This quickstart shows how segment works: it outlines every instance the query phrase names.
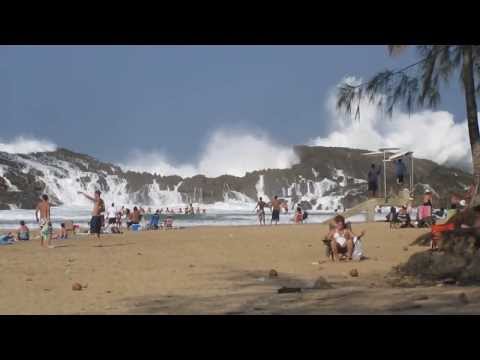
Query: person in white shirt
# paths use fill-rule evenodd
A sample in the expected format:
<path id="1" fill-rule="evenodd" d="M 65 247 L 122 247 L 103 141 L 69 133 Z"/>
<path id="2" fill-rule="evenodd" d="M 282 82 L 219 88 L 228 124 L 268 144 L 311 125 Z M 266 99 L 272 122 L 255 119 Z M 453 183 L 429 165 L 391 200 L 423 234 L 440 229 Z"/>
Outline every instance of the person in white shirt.
<path id="1" fill-rule="evenodd" d="M 108 208 L 107 213 L 108 225 L 115 225 L 117 221 L 117 211 L 113 202 L 111 205 L 112 206 Z"/>

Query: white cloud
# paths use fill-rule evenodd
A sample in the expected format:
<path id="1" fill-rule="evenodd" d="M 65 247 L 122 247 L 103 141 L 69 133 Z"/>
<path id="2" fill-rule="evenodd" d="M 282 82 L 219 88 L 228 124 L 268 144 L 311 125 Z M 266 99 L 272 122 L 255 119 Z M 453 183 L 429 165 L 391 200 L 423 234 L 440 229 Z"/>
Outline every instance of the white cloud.
<path id="1" fill-rule="evenodd" d="M 439 163 L 459 167 L 470 170 L 472 167 L 468 131 L 466 120 L 456 123 L 452 114 L 445 111 L 421 111 L 410 115 L 400 111 L 394 112 L 391 118 L 387 117 L 382 110 L 365 100 L 360 103 L 360 120 L 346 118 L 344 114 L 337 111 L 335 104 L 335 97 L 333 92 L 327 100 L 327 108 L 329 113 L 328 126 L 331 132 L 326 136 L 320 136 L 310 140 L 308 145 L 357 148 L 362 149 L 375 150 L 381 147 L 398 147 L 404 150 L 413 150 L 415 157 L 429 159 Z"/>
<path id="2" fill-rule="evenodd" d="M 201 174 L 212 177 L 228 174 L 242 177 L 246 172 L 268 168 L 287 168 L 293 165 L 297 160 L 292 148 L 274 143 L 266 134 L 258 133 L 251 133 L 241 130 L 233 130 L 221 129 L 214 132 L 209 139 L 196 164 L 172 164 L 165 155 L 157 151 L 147 153 L 138 150 L 132 153 L 121 166 L 125 169 L 140 171 L 155 172 L 162 175 L 171 175 L 176 174 L 183 177 Z"/>
<path id="3" fill-rule="evenodd" d="M 36 152 L 43 152 L 52 151 L 56 150 L 57 146 L 53 143 L 49 141 L 41 139 L 36 139 L 32 137 L 24 136 L 18 136 L 9 142 L 3 141 L 0 138 L 0 152 L 15 153 L 24 154 Z"/>
<path id="4" fill-rule="evenodd" d="M 308 145 L 355 148 L 374 150 L 380 147 L 398 147 L 404 150 L 413 150 L 416 157 L 429 159 L 439 163 L 471 170 L 472 166 L 467 124 L 466 120 L 456 123 L 452 114 L 445 111 L 421 111 L 410 115 L 397 110 L 390 119 L 374 105 L 365 100 L 361 104 L 360 120 L 349 119 L 337 111 L 335 95 L 333 90 L 326 102 L 329 116 L 325 125 L 329 135 L 316 137 L 306 141 Z M 120 166 L 133 171 L 143 171 L 165 175 L 178 175 L 185 177 L 201 174 L 212 177 L 228 174 L 242 177 L 246 172 L 268 168 L 289 168 L 298 161 L 291 147 L 276 143 L 265 133 L 258 131 L 231 129 L 219 129 L 212 133 L 201 150 L 196 161 L 177 164 L 160 151 L 133 150 Z M 0 151 L 12 153 L 26 153 L 56 150 L 56 145 L 50 141 L 26 136 L 18 136 L 9 142 L 0 140 Z"/>

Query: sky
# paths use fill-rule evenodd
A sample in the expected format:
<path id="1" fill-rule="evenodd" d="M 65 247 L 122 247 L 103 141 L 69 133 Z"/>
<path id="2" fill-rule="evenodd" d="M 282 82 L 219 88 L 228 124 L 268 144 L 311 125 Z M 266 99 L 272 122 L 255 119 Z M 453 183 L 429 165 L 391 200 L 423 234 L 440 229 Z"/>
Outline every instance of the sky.
<path id="1" fill-rule="evenodd" d="M 429 130 L 437 117 L 442 125 L 443 146 L 448 147 L 452 131 L 457 135 L 455 141 L 464 141 L 465 104 L 456 80 L 444 91 L 442 104 L 433 112 L 418 112 L 413 119 L 401 113 L 387 121 L 379 111 L 370 109 L 362 123 L 344 122 L 332 105 L 334 89 L 346 77 L 367 78 L 386 68 L 398 68 L 417 60 L 412 52 L 393 58 L 389 57 L 385 46 L 358 46 L 0 46 L 0 151 L 21 152 L 22 148 L 47 149 L 56 146 L 91 155 L 101 160 L 116 163 L 132 169 L 189 175 L 199 172 L 209 175 L 219 175 L 225 172 L 240 175 L 246 171 L 264 167 L 287 167 L 296 161 L 289 148 L 298 144 L 369 147 L 391 143 L 419 148 L 419 154 L 440 162 L 469 162 L 464 145 L 454 153 L 439 154 L 439 149 L 429 144 L 417 145 L 422 139 L 408 134 L 421 122 Z"/>

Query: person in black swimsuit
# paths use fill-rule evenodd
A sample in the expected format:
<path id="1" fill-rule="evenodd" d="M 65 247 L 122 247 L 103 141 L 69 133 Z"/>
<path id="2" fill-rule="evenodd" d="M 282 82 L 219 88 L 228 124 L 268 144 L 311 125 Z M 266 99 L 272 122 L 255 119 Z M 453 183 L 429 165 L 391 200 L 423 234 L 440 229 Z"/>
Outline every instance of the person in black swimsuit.
<path id="1" fill-rule="evenodd" d="M 268 205 L 262 200 L 262 197 L 260 197 L 255 208 L 256 212 L 257 210 L 257 215 L 259 220 L 259 224 L 262 225 L 262 222 L 264 226 L 265 224 L 265 212 L 264 208 Z"/>

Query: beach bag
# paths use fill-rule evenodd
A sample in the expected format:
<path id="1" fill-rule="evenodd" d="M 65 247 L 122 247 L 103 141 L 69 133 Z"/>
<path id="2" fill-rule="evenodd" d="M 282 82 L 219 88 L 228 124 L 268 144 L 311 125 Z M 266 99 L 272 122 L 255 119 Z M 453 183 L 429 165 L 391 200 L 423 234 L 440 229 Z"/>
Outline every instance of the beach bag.
<path id="1" fill-rule="evenodd" d="M 139 224 L 135 224 L 131 225 L 131 230 L 134 231 L 140 231 L 141 227 L 141 225 Z"/>
<path id="2" fill-rule="evenodd" d="M 355 236 L 354 241 L 354 250 L 352 256 L 353 260 L 357 260 L 358 261 L 362 259 L 363 257 L 363 248 L 361 239 L 357 239 Z"/>

